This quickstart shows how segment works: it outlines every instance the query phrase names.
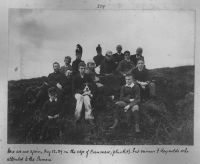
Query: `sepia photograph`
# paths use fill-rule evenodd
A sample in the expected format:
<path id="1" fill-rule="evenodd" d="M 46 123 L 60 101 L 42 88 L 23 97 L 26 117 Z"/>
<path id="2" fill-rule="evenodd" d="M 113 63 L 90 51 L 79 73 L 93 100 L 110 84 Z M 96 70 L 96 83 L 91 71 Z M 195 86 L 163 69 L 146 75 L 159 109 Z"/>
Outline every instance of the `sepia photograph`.
<path id="1" fill-rule="evenodd" d="M 8 49 L 9 53 L 8 62 L 7 144 L 48 144 L 93 145 L 194 145 L 194 105 L 195 53 L 195 12 L 191 10 L 80 10 L 63 10 L 10 8 L 8 18 Z"/>

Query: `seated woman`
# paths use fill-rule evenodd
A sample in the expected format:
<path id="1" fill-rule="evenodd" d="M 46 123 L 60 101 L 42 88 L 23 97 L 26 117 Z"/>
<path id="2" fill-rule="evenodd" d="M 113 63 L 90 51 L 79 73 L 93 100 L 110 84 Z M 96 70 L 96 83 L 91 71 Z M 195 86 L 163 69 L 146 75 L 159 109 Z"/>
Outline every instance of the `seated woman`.
<path id="1" fill-rule="evenodd" d="M 150 98 L 152 98 L 156 96 L 155 88 L 155 84 L 154 81 L 150 81 L 149 78 L 148 71 L 145 67 L 144 65 L 144 61 L 143 58 L 139 58 L 141 59 L 138 59 L 137 63 L 137 67 L 132 71 L 132 73 L 140 87 L 141 93 L 141 99 L 144 100 Z"/>

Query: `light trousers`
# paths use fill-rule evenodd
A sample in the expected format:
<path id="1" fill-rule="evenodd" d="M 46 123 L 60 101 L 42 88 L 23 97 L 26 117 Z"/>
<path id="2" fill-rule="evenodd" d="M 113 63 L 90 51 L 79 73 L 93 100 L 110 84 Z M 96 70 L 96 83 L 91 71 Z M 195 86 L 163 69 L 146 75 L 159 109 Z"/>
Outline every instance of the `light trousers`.
<path id="1" fill-rule="evenodd" d="M 87 120 L 91 119 L 95 119 L 94 118 L 92 114 L 91 98 L 87 95 L 84 96 L 78 93 L 76 95 L 75 93 L 76 103 L 75 116 L 76 120 L 80 119 L 83 105 L 84 103 L 85 109 L 85 119 Z"/>

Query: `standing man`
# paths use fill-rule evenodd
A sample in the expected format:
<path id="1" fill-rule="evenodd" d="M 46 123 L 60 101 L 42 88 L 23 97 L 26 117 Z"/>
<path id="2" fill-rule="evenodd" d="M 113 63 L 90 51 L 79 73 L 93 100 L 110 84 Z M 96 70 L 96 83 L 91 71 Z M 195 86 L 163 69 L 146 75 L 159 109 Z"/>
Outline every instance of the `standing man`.
<path id="1" fill-rule="evenodd" d="M 109 128 L 113 129 L 118 125 L 120 114 L 126 114 L 128 125 L 131 126 L 131 117 L 134 116 L 135 126 L 135 130 L 136 132 L 140 132 L 139 123 L 139 112 L 140 94 L 140 90 L 139 86 L 135 83 L 134 82 L 132 74 L 127 74 L 125 77 L 126 84 L 123 86 L 122 87 L 120 91 L 120 99 L 117 103 L 116 101 L 116 107 L 114 110 L 114 124 Z"/>
<path id="2" fill-rule="evenodd" d="M 71 57 L 70 56 L 66 56 L 64 60 L 65 65 L 61 67 L 61 71 L 64 75 L 68 70 L 72 72 L 72 67 L 70 63 L 71 63 Z"/>
<path id="3" fill-rule="evenodd" d="M 96 67 L 100 66 L 105 57 L 102 55 L 102 49 L 100 45 L 99 44 L 96 48 L 97 55 L 96 56 L 95 55 L 93 59 L 96 65 Z"/>
<path id="4" fill-rule="evenodd" d="M 136 80 L 140 87 L 141 93 L 141 97 L 143 100 L 148 98 L 151 97 L 155 97 L 156 95 L 156 91 L 155 84 L 154 82 L 149 80 L 149 76 L 148 71 L 145 67 L 143 58 L 139 58 L 137 62 L 137 66 L 132 72 L 132 73 L 134 76 Z"/>
<path id="5" fill-rule="evenodd" d="M 94 117 L 92 113 L 91 99 L 93 98 L 93 88 L 94 84 L 93 81 L 89 75 L 85 74 L 85 68 L 86 66 L 84 62 L 80 62 L 78 66 L 79 73 L 74 77 L 73 84 L 73 88 L 75 95 L 76 101 L 75 116 L 76 122 L 80 120 L 82 108 L 82 107 L 84 103 L 85 109 L 85 119 L 89 121 L 89 123 L 93 124 Z"/>
<path id="6" fill-rule="evenodd" d="M 113 54 L 113 61 L 115 62 L 116 66 L 117 67 L 120 61 L 122 61 L 124 58 L 124 54 L 122 52 L 122 46 L 121 45 L 117 45 L 116 49 L 117 53 Z"/>
<path id="7" fill-rule="evenodd" d="M 107 51 L 105 57 L 105 58 L 102 62 L 100 66 L 100 74 L 103 75 L 113 74 L 115 71 L 116 65 L 114 61 L 113 60 L 112 51 Z"/>
<path id="8" fill-rule="evenodd" d="M 120 61 L 118 66 L 116 70 L 118 72 L 122 75 L 125 76 L 126 74 L 130 74 L 133 69 L 135 68 L 135 64 L 130 60 L 130 53 L 129 51 L 125 51 L 124 54 L 124 60 Z"/>
<path id="9" fill-rule="evenodd" d="M 141 47 L 138 47 L 136 50 L 136 54 L 135 55 L 131 55 L 130 59 L 134 64 L 136 67 L 138 59 L 142 58 L 144 61 L 144 57 L 142 56 L 143 50 Z"/>
<path id="10" fill-rule="evenodd" d="M 76 59 L 73 61 L 72 66 L 73 75 L 77 74 L 79 71 L 78 70 L 78 66 L 80 62 L 85 62 L 81 60 L 82 56 L 82 50 L 83 52 L 81 45 L 77 44 L 76 51 Z"/>

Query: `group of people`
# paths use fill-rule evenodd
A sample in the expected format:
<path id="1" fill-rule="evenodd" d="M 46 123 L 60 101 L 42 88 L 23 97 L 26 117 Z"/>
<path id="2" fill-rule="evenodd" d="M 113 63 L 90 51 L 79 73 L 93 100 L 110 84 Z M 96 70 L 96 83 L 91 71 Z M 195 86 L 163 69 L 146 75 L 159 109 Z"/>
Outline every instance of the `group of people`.
<path id="1" fill-rule="evenodd" d="M 43 105 L 42 111 L 46 120 L 44 127 L 45 130 L 49 125 L 49 123 L 55 123 L 62 117 L 64 117 L 62 113 L 62 104 L 67 102 L 69 105 L 74 97 L 76 102 L 74 113 L 75 121 L 77 124 L 80 120 L 83 108 L 85 108 L 85 120 L 89 122 L 90 124 L 95 125 L 93 111 L 94 108 L 92 102 L 97 96 L 106 90 L 101 82 L 100 77 L 102 76 L 106 77 L 117 76 L 122 80 L 119 99 L 114 101 L 113 115 L 114 117 L 113 124 L 109 129 L 114 129 L 118 124 L 120 115 L 124 113 L 127 117 L 128 125 L 134 128 L 135 132 L 140 132 L 139 120 L 140 120 L 139 114 L 140 102 L 147 98 L 156 97 L 155 88 L 155 82 L 149 79 L 148 72 L 144 63 L 143 49 L 139 47 L 134 55 L 130 55 L 130 51 L 126 51 L 122 54 L 122 46 L 117 44 L 116 51 L 113 55 L 112 51 L 107 51 L 105 55 L 102 55 L 102 49 L 99 44 L 96 48 L 97 55 L 93 57 L 93 61 L 86 63 L 82 60 L 82 55 L 83 51 L 82 46 L 78 44 L 75 51 L 76 59 L 71 63 L 71 57 L 67 55 L 64 59 L 64 66 L 60 67 L 58 62 L 53 62 L 53 68 L 54 72 L 49 74 L 47 79 L 44 83 L 46 89 L 41 90 L 37 95 L 38 100 L 44 92 L 47 92 L 49 98 Z M 132 126 L 132 115 L 134 118 L 135 126 Z M 113 98 L 115 96 L 107 95 Z"/>

